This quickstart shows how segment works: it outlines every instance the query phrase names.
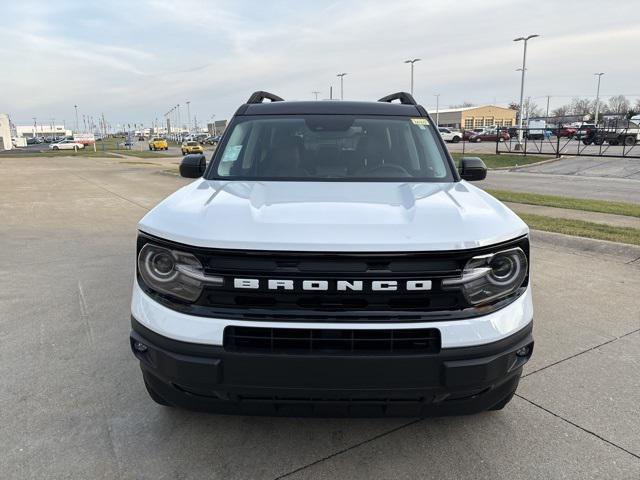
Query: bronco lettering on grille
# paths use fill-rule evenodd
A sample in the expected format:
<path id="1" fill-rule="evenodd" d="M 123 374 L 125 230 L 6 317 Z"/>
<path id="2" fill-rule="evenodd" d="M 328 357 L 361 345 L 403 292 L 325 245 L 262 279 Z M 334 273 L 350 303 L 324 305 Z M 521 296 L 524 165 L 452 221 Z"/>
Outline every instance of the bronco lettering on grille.
<path id="1" fill-rule="evenodd" d="M 234 278 L 233 286 L 237 289 L 258 289 L 266 287 L 269 290 L 294 290 L 296 287 L 304 291 L 365 291 L 365 289 L 373 291 L 396 291 L 400 290 L 411 291 L 427 291 L 432 289 L 432 280 L 410 280 L 406 281 L 386 280 L 373 280 L 369 281 L 359 280 L 338 280 L 334 281 L 320 280 L 265 279 L 267 280 L 244 278 Z"/>

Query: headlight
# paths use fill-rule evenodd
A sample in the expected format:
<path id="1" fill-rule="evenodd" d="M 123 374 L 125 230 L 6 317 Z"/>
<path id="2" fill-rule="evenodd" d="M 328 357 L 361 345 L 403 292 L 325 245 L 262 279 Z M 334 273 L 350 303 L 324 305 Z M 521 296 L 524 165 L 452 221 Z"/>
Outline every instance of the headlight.
<path id="1" fill-rule="evenodd" d="M 472 305 L 480 305 L 510 294 L 516 291 L 522 284 L 526 277 L 528 268 L 527 257 L 520 247 L 491 254 L 476 256 L 468 261 L 460 278 L 442 280 L 443 289 L 461 289 L 467 301 Z"/>
<path id="2" fill-rule="evenodd" d="M 185 300 L 193 302 L 199 297 L 205 284 L 223 285 L 223 277 L 209 276 L 205 275 L 203 267 L 197 258 L 192 254 L 169 249 L 151 244 L 144 244 L 138 256 L 138 270 L 145 283 L 154 290 Z"/>

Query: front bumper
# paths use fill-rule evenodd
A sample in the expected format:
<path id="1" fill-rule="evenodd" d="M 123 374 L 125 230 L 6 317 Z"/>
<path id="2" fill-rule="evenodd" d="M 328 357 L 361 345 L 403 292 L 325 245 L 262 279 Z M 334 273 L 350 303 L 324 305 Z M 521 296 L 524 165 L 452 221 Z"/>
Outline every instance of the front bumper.
<path id="1" fill-rule="evenodd" d="M 186 408 L 224 413 L 277 415 L 380 416 L 419 416 L 475 413 L 491 408 L 513 392 L 517 386 L 523 366 L 530 357 L 533 347 L 531 323 L 516 333 L 490 344 L 460 348 L 444 348 L 437 354 L 408 355 L 309 355 L 236 353 L 227 351 L 221 346 L 190 343 L 171 339 L 149 329 L 132 317 L 131 349 L 140 362 L 145 381 L 149 387 L 170 404 Z M 147 346 L 143 353 L 134 348 L 135 341 Z M 515 351 L 529 346 L 526 356 L 518 356 Z"/>

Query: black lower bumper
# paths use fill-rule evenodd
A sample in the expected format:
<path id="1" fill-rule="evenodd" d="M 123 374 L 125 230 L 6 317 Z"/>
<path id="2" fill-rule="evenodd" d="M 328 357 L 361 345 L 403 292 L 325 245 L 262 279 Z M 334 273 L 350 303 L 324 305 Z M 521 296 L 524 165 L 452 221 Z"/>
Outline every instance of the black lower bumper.
<path id="1" fill-rule="evenodd" d="M 185 408 L 236 414 L 346 416 L 424 416 L 474 413 L 490 409 L 512 395 L 518 384 L 523 365 L 527 362 L 533 349 L 532 330 L 530 326 L 499 342 L 475 347 L 444 349 L 437 354 L 413 355 L 311 355 L 253 354 L 230 352 L 221 347 L 181 342 L 159 335 L 132 319 L 131 345 L 134 355 L 139 359 L 145 381 L 150 389 L 169 404 Z M 135 341 L 144 344 L 146 351 L 133 348 Z M 527 354 L 519 357 L 516 351 L 529 346 Z"/>

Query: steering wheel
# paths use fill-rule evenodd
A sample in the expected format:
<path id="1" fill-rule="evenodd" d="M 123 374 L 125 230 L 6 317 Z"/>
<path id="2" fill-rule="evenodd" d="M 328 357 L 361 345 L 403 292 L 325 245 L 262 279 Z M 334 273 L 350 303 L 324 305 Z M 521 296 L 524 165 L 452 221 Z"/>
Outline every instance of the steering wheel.
<path id="1" fill-rule="evenodd" d="M 412 176 L 405 168 L 399 165 L 395 164 L 385 164 L 387 165 L 382 165 L 372 169 L 365 173 L 372 174 L 376 173 L 380 174 L 391 173 L 399 173 L 403 176 L 410 177 Z"/>

